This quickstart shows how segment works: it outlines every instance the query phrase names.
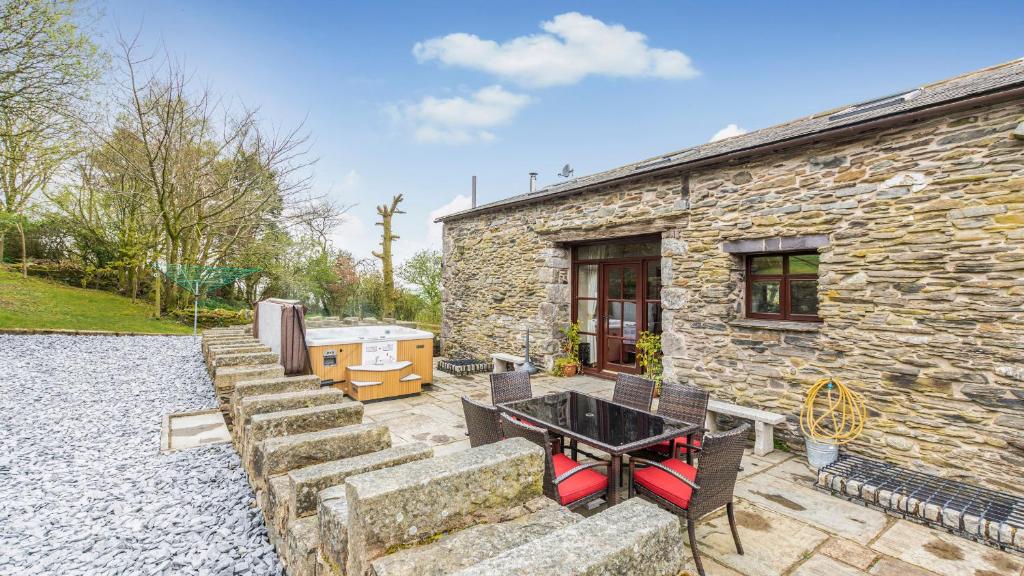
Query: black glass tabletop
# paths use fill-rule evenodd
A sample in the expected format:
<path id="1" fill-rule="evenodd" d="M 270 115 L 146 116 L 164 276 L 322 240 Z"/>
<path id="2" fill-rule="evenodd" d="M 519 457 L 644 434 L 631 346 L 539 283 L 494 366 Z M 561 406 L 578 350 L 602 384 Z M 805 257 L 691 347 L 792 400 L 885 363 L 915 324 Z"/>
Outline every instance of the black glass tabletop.
<path id="1" fill-rule="evenodd" d="M 564 435 L 577 438 L 609 452 L 622 453 L 694 432 L 698 427 L 693 424 L 670 419 L 647 412 L 631 408 L 576 391 L 567 391 L 499 405 L 499 409 L 532 422 L 537 425 Z"/>

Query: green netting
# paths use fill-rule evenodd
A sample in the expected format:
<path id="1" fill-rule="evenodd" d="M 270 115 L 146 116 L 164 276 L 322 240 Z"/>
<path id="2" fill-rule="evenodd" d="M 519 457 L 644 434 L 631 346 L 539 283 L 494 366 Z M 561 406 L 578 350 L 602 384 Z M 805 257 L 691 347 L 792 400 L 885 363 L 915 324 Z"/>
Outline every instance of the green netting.
<path id="1" fill-rule="evenodd" d="M 197 297 L 209 290 L 230 284 L 243 277 L 261 270 L 257 268 L 246 268 L 157 263 L 156 268 L 172 281 Z"/>
<path id="2" fill-rule="evenodd" d="M 197 334 L 198 322 L 198 303 L 200 296 L 209 290 L 221 287 L 230 284 L 243 277 L 261 270 L 257 268 L 246 268 L 158 263 L 154 267 L 171 281 L 190 292 L 194 297 L 194 334 Z"/>

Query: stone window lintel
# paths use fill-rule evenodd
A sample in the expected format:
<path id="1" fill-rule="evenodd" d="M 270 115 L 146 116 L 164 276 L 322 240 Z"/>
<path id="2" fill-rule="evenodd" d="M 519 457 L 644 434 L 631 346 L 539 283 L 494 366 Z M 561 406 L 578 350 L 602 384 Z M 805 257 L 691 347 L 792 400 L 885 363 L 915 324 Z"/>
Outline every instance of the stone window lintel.
<path id="1" fill-rule="evenodd" d="M 732 320 L 727 322 L 728 326 L 735 327 L 768 330 L 813 333 L 820 332 L 822 324 L 817 322 L 804 322 L 780 320 L 760 319 L 743 318 Z"/>
<path id="2" fill-rule="evenodd" d="M 808 235 L 806 236 L 776 237 L 727 241 L 721 245 L 724 252 L 737 255 L 779 252 L 788 252 L 800 250 L 812 250 L 830 245 L 828 235 Z"/>

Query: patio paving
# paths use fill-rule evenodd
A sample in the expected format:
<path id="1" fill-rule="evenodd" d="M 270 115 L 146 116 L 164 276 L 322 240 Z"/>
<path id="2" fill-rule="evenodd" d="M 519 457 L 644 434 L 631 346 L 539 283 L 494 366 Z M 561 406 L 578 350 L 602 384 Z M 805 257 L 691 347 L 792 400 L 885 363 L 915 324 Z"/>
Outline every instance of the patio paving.
<path id="1" fill-rule="evenodd" d="M 697 534 L 707 576 L 867 576 L 1024 576 L 1024 558 L 890 516 L 819 492 L 811 487 L 816 475 L 805 465 L 802 456 L 777 451 L 764 456 L 754 456 L 748 448 L 736 488 L 737 518 L 745 555 L 736 554 L 724 510 L 698 523 Z M 390 427 L 394 445 L 420 441 L 432 445 L 437 455 L 469 448 L 460 398 L 463 394 L 483 402 L 490 402 L 488 375 L 454 376 L 437 371 L 434 384 L 418 396 L 366 404 L 364 420 L 385 423 Z M 587 376 L 560 378 L 540 374 L 532 380 L 534 396 L 570 389 L 610 398 L 613 382 Z M 691 559 L 688 567 L 696 575 Z"/>

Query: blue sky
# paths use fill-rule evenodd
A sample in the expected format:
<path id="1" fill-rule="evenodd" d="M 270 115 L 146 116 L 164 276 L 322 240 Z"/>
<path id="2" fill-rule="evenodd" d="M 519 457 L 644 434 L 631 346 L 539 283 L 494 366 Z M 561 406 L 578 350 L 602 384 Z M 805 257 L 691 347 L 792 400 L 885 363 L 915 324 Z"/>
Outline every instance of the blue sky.
<path id="1" fill-rule="evenodd" d="M 432 213 L 467 205 L 471 175 L 478 175 L 481 204 L 526 191 L 529 171 L 539 172 L 540 186 L 557 181 L 556 173 L 569 162 L 579 176 L 705 141 L 731 124 L 750 131 L 848 103 L 872 98 L 1023 56 L 1024 2 L 588 2 L 370 2 L 352 3 L 201 1 L 153 2 L 133 0 L 108 3 L 99 29 L 109 44 L 119 28 L 129 35 L 140 29 L 143 45 L 156 50 L 163 46 L 217 93 L 259 107 L 267 125 L 289 127 L 305 120 L 316 159 L 313 190 L 355 207 L 335 237 L 336 245 L 364 258 L 378 241 L 374 207 L 403 192 L 407 214 L 396 217 L 400 259 L 424 247 L 439 247 L 439 229 L 429 224 Z"/>

